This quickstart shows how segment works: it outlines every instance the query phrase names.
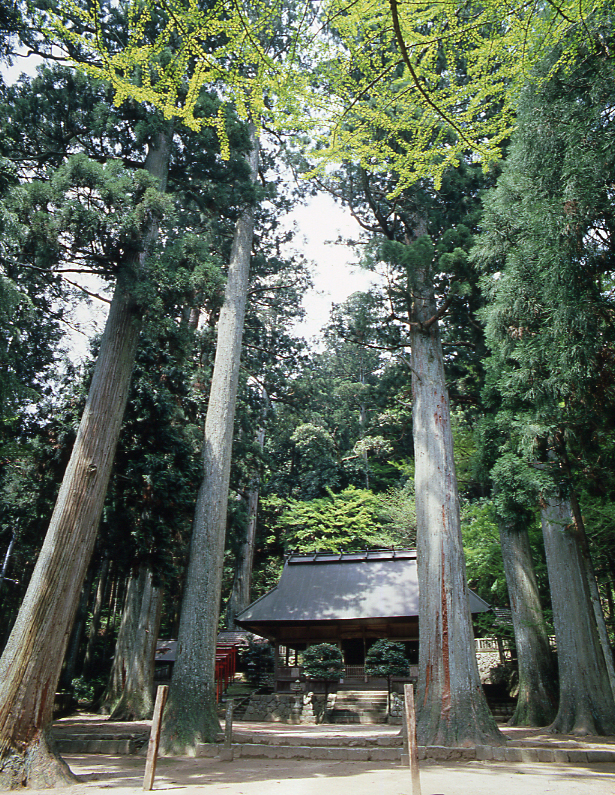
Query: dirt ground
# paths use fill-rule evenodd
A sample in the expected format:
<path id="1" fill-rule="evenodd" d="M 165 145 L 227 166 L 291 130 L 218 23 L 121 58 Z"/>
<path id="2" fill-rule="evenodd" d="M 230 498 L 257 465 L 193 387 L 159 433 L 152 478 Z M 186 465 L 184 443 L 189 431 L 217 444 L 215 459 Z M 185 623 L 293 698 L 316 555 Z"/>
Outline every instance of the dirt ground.
<path id="1" fill-rule="evenodd" d="M 275 760 L 243 758 L 232 762 L 223 762 L 218 759 L 184 758 L 163 758 L 158 761 L 154 790 L 189 795 L 324 795 L 419 795 L 412 792 L 409 770 L 389 763 L 366 762 L 356 763 L 313 760 Z M 445 763 L 423 762 L 421 766 L 421 795 L 584 795 L 615 795 L 615 764 L 577 765 L 548 763 L 531 765 L 518 763 L 449 762 Z M 55 791 L 69 795 L 91 795 L 101 789 L 113 790 L 113 795 L 137 795 L 141 793 L 145 759 L 137 756 L 104 756 L 83 755 L 65 757 L 74 773 L 81 777 L 80 783 L 68 789 Z"/>

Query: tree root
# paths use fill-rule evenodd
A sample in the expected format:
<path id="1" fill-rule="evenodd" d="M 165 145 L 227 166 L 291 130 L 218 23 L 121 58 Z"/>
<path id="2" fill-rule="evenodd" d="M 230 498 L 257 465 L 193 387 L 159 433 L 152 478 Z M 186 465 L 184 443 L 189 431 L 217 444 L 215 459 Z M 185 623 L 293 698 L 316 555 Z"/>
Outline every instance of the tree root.
<path id="1" fill-rule="evenodd" d="M 46 731 L 41 731 L 22 751 L 11 747 L 5 750 L 0 757 L 0 790 L 10 790 L 25 787 L 33 789 L 45 789 L 69 786 L 76 783 L 80 780 L 71 772 L 67 764 L 60 756 L 53 740 Z"/>

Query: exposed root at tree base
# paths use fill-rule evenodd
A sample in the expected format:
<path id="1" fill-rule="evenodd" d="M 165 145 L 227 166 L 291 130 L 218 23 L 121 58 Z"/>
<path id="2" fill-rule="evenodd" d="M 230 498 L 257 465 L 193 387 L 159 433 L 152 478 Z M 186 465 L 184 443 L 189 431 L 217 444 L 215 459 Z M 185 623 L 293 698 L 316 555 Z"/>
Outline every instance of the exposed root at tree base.
<path id="1" fill-rule="evenodd" d="M 80 781 L 70 770 L 55 748 L 55 744 L 46 732 L 41 732 L 22 752 L 9 747 L 0 758 L 0 789 L 10 790 L 25 787 L 35 789 L 43 789 L 70 786 Z"/>

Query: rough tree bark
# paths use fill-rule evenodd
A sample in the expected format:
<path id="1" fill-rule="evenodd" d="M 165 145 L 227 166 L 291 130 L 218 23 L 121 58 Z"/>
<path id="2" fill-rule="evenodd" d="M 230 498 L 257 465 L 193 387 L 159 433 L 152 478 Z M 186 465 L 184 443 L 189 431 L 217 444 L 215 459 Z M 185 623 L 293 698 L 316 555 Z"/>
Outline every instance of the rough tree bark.
<path id="1" fill-rule="evenodd" d="M 139 333 L 139 312 L 130 292 L 130 278 L 126 271 L 144 272 L 148 249 L 157 232 L 157 219 L 150 217 L 145 226 L 143 251 L 120 271 L 101 343 L 90 389 L 71 456 L 60 489 L 48 530 L 24 600 L 0 663 L 0 790 L 24 786 L 43 788 L 73 783 L 75 779 L 55 750 L 49 733 L 55 693 L 83 582 L 92 554 L 127 398 Z M 145 168 L 160 180 L 162 190 L 165 185 L 172 134 L 170 127 L 159 134 L 149 148 Z"/>
<path id="2" fill-rule="evenodd" d="M 557 694 L 554 659 L 550 649 L 548 635 L 541 606 L 527 529 L 502 521 L 498 521 L 502 553 L 512 615 L 519 669 L 519 691 L 515 712 L 508 724 L 514 726 L 546 726 L 554 719 L 557 709 Z"/>
<path id="3" fill-rule="evenodd" d="M 143 720 L 151 717 L 154 708 L 153 689 L 155 650 L 161 618 L 162 596 L 161 589 L 154 586 L 152 570 L 144 563 L 130 576 L 125 599 L 125 604 L 115 649 L 114 659 L 107 689 L 100 712 L 110 714 L 110 719 L 121 721 Z"/>
<path id="4" fill-rule="evenodd" d="M 581 543 L 572 518 L 569 500 L 555 494 L 542 496 L 541 515 L 557 645 L 560 691 L 559 708 L 556 718 L 549 728 L 551 732 L 584 735 L 604 735 L 615 734 L 615 704 L 596 620 Z"/>
<path id="5" fill-rule="evenodd" d="M 411 336 L 412 358 L 413 421 L 419 588 L 419 643 L 418 716 L 417 730 L 420 745 L 469 746 L 477 744 L 498 744 L 504 741 L 487 705 L 480 681 L 476 658 L 460 526 L 459 503 L 453 451 L 448 392 L 446 387 L 433 284 L 427 269 L 420 269 L 416 274 L 413 299 Z"/>
<path id="6" fill-rule="evenodd" d="M 561 468 L 565 474 L 569 483 L 568 494 L 571 516 L 575 526 L 576 534 L 585 564 L 587 581 L 589 586 L 591 599 L 598 631 L 604 655 L 612 691 L 615 698 L 615 668 L 613 658 L 613 651 L 609 641 L 605 618 L 592 559 L 584 521 L 576 492 L 572 485 L 573 476 L 565 441 L 561 433 L 557 433 L 554 440 L 557 457 Z"/>
<path id="7" fill-rule="evenodd" d="M 248 496 L 246 536 L 240 548 L 231 594 L 228 601 L 226 613 L 226 627 L 231 630 L 236 628 L 235 621 L 235 616 L 244 610 L 250 603 L 250 595 L 255 546 L 260 482 L 260 471 L 258 471 L 253 478 Z M 261 413 L 260 422 L 255 441 L 261 451 L 263 449 L 265 436 L 265 424 L 269 406 L 268 396 L 263 388 L 262 392 L 263 406 Z"/>
<path id="8" fill-rule="evenodd" d="M 216 714 L 215 657 L 220 601 L 234 418 L 254 225 L 254 208 L 249 206 L 242 210 L 236 224 L 224 300 L 218 324 L 216 352 L 205 425 L 203 455 L 203 478 L 197 499 L 181 613 L 176 659 L 162 731 L 161 748 L 163 753 L 194 754 L 197 743 L 214 741 L 221 729 Z M 258 143 L 254 128 L 251 124 L 252 150 L 247 158 L 253 182 L 258 179 Z"/>

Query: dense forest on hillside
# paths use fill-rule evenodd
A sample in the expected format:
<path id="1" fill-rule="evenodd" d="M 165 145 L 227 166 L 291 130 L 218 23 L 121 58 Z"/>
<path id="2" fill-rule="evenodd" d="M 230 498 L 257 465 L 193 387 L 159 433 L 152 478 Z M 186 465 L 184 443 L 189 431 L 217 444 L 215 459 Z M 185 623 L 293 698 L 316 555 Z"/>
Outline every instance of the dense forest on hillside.
<path id="1" fill-rule="evenodd" d="M 153 639 L 181 638 L 163 738 L 166 750 L 181 752 L 218 731 L 212 687 L 216 632 L 277 583 L 287 553 L 417 547 L 422 598 L 419 736 L 438 745 L 497 740 L 497 728 L 473 690 L 474 662 L 448 664 L 439 611 L 444 610 L 465 644 L 474 633 L 508 635 L 518 650 L 516 725 L 550 725 L 553 731 L 615 734 L 615 281 L 615 161 L 612 8 L 597 2 L 583 16 L 548 5 L 505 26 L 494 6 L 417 6 L 415 13 L 389 2 L 378 11 L 340 1 L 321 4 L 273 3 L 269 10 L 238 4 L 238 19 L 214 3 L 187 17 L 179 33 L 165 3 L 140 8 L 128 3 L 70 4 L 32 14 L 18 2 L 0 15 L 4 63 L 29 48 L 43 57 L 35 75 L 0 84 L 0 640 L 0 785 L 54 783 L 71 779 L 44 741 L 57 685 L 122 720 L 146 717 L 152 711 Z M 311 269 L 281 219 L 317 190 L 330 193 L 357 221 L 356 264 L 380 275 L 376 287 L 335 306 L 316 347 L 293 334 Z M 108 305 L 107 327 L 79 365 L 69 355 L 77 306 Z M 472 629 L 467 611 L 467 586 L 493 606 L 512 610 L 512 628 L 485 614 Z M 323 94 L 341 114 L 331 122 L 318 98 Z M 559 672 L 554 673 L 548 637 L 557 638 Z M 90 14 L 100 14 L 102 34 L 92 39 Z M 517 22 L 525 33 L 524 56 L 518 48 Z"/>

